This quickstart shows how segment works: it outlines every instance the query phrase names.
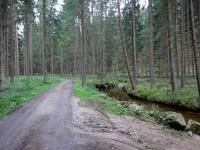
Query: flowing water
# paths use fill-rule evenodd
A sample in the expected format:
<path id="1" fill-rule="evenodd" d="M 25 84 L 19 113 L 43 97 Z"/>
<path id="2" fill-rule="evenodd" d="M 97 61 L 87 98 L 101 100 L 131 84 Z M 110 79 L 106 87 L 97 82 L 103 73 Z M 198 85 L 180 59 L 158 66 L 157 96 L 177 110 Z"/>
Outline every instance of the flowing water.
<path id="1" fill-rule="evenodd" d="M 200 122 L 200 112 L 196 112 L 183 109 L 174 107 L 167 105 L 153 102 L 141 100 L 139 99 L 133 99 L 129 97 L 126 93 L 118 91 L 113 90 L 109 90 L 111 91 L 106 92 L 107 95 L 116 99 L 119 101 L 126 101 L 130 103 L 136 103 L 136 104 L 144 106 L 146 109 L 151 110 L 155 110 L 155 109 L 160 111 L 163 112 L 171 111 L 179 113 L 181 113 L 184 117 L 187 122 L 190 119 L 194 120 L 198 122 Z"/>

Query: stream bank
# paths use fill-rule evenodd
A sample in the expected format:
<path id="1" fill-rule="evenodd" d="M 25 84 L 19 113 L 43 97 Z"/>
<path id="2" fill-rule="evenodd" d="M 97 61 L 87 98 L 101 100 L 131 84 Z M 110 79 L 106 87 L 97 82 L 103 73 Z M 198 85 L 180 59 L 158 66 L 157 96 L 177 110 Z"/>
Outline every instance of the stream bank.
<path id="1" fill-rule="evenodd" d="M 190 110 L 183 107 L 176 106 L 176 104 L 175 103 L 165 104 L 167 103 L 158 102 L 154 102 L 143 97 L 137 96 L 130 88 L 125 85 L 121 84 L 115 84 L 106 83 L 102 84 L 96 84 L 95 87 L 100 90 L 100 91 L 105 93 L 110 97 L 114 98 L 121 104 L 125 106 L 123 107 L 129 107 L 136 104 L 136 105 L 144 107 L 145 110 L 150 111 L 158 111 L 162 113 L 170 112 L 174 112 L 180 114 L 184 117 L 185 121 L 188 122 L 189 120 L 193 120 L 199 122 L 200 122 L 200 117 L 199 108 L 195 108 L 194 110 Z"/>

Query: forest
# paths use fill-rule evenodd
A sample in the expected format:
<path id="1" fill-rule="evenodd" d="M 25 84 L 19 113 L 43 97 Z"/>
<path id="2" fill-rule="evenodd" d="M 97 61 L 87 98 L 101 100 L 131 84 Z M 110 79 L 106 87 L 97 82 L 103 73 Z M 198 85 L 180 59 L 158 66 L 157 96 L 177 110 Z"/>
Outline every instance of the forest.
<path id="1" fill-rule="evenodd" d="M 47 104 L 46 112 L 50 107 L 46 99 L 52 101 L 54 96 L 60 97 L 64 96 L 70 99 L 71 103 L 76 102 L 71 95 L 74 89 L 74 95 L 85 100 L 86 105 L 91 105 L 97 109 L 105 106 L 106 111 L 113 113 L 120 116 L 132 116 L 139 119 L 142 123 L 135 124 L 136 128 L 142 124 L 147 128 L 150 128 L 146 122 L 153 122 L 169 130 L 165 135 L 170 131 L 169 143 L 173 141 L 176 149 L 184 148 L 189 149 L 175 140 L 173 138 L 177 139 L 186 135 L 196 139 L 189 139 L 195 143 L 191 149 L 198 149 L 200 130 L 200 0 L 0 0 L 0 119 L 8 117 L 8 122 L 6 119 L 4 124 L 13 124 L 9 119 L 10 114 L 12 118 L 12 112 L 22 109 L 35 101 L 34 98 L 46 92 L 48 94 L 56 94 L 43 99 Z M 138 141 L 141 149 L 149 149 L 144 144 L 152 144 L 145 141 L 141 141 L 143 134 Z M 152 149 L 170 148 L 161 141 L 161 145 L 154 143 Z M 0 149 L 8 149 L 3 143 L 3 133 L 2 140 L 0 135 Z M 66 102 L 56 102 L 64 112 L 65 108 L 61 105 Z M 73 147 L 59 148 L 57 144 L 55 149 L 77 149 Z M 149 134 L 149 140 L 153 134 L 148 129 L 145 133 Z M 4 130 L 3 126 L 0 120 L 0 133 Z M 56 89 L 50 92 L 52 88 L 57 88 L 58 93 L 54 93 Z M 99 111 L 107 114 L 103 108 Z M 161 133 L 156 132 L 158 136 L 163 137 Z M 96 148 L 97 144 L 94 149 L 105 149 L 102 147 Z M 66 91 L 64 94 L 60 88 L 62 88 Z M 129 149 L 129 147 L 122 147 L 122 149 Z M 36 104 L 32 104 L 31 108 L 35 107 Z M 15 146 L 10 149 L 17 149 Z M 64 118 L 59 118 L 58 122 Z M 34 150 L 39 148 L 32 147 Z M 164 141 L 167 139 L 160 139 Z"/>

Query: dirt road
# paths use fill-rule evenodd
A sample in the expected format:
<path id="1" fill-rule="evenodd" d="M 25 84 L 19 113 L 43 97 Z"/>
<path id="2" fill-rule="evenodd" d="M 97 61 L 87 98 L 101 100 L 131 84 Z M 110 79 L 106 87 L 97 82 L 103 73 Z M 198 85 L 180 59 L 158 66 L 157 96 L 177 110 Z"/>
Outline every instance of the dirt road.
<path id="1" fill-rule="evenodd" d="M 155 125 L 151 123 L 146 123 L 132 117 L 127 117 L 117 116 L 108 112 L 96 102 L 90 102 L 80 101 L 79 98 L 73 96 L 73 83 L 69 81 L 67 82 L 64 81 L 55 87 L 21 108 L 8 117 L 0 122 L 0 150 L 113 150 L 155 149 L 192 149 L 200 147 L 200 141 L 198 136 L 191 138 L 183 139 L 175 137 L 162 130 L 160 126 Z"/>

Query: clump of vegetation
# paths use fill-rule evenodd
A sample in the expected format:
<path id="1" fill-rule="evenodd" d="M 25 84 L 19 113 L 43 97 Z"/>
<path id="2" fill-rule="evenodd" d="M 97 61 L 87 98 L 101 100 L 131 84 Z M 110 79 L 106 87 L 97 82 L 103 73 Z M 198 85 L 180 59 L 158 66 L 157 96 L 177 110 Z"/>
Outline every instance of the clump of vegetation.
<path id="1" fill-rule="evenodd" d="M 183 89 L 179 89 L 175 94 L 173 94 L 170 88 L 168 81 L 164 80 L 165 81 L 157 80 L 157 87 L 155 88 L 150 88 L 148 82 L 146 78 L 140 78 L 139 80 L 140 84 L 135 91 L 133 91 L 130 84 L 127 80 L 123 79 L 107 81 L 106 80 L 102 82 L 99 80 L 89 80 L 88 83 L 90 87 L 94 87 L 94 85 L 104 85 L 108 84 L 117 86 L 121 84 L 124 84 L 125 90 L 130 97 L 131 95 L 140 97 L 149 101 L 155 102 L 172 105 L 179 107 L 180 107 L 193 110 L 198 110 L 200 109 L 200 105 L 198 99 L 198 93 L 195 87 L 194 88 L 195 83 L 194 80 L 189 81 L 193 83 L 189 83 L 189 85 L 191 85 Z"/>
<path id="2" fill-rule="evenodd" d="M 154 89 L 147 87 L 140 87 L 135 91 L 134 92 L 135 94 L 144 98 L 151 101 L 155 102 L 159 102 L 167 104 L 173 104 L 177 106 L 182 107 L 189 109 L 198 109 L 200 108 L 199 105 L 197 97 L 198 97 L 197 92 L 191 88 L 186 89 L 178 91 L 176 94 L 172 94 L 172 92 L 167 88 L 163 88 L 157 89 L 159 88 L 152 88 Z"/>
<path id="3" fill-rule="evenodd" d="M 0 92 L 0 118 L 2 118 L 9 114 L 9 113 L 13 111 L 17 108 L 21 106 L 25 103 L 29 101 L 35 96 L 36 96 L 52 87 L 60 81 L 58 77 L 51 77 L 49 78 L 49 82 L 46 84 L 45 85 L 42 81 L 42 77 L 38 77 L 40 76 L 36 77 L 32 77 L 31 80 L 29 80 L 25 77 L 21 77 L 14 83 L 7 83 L 6 82 L 4 91 Z"/>
<path id="4" fill-rule="evenodd" d="M 104 105 L 107 110 L 114 113 L 118 115 L 129 116 L 134 116 L 143 121 L 155 123 L 158 123 L 164 126 L 162 127 L 167 130 L 170 134 L 180 137 L 183 137 L 184 133 L 185 132 L 179 131 L 175 131 L 177 130 L 171 129 L 168 125 L 167 127 L 163 121 L 163 117 L 164 113 L 159 111 L 160 110 L 154 110 L 150 111 L 141 106 L 140 106 L 133 108 L 125 108 L 120 104 L 116 101 L 116 99 L 108 97 L 108 96 L 102 93 L 97 91 L 94 87 L 89 84 L 90 86 L 86 88 L 83 88 L 79 80 L 76 80 L 75 89 L 75 95 L 79 97 L 83 100 L 89 100 L 87 101 L 95 100 L 100 103 Z M 95 82 L 90 80 L 89 83 L 93 82 Z"/>
<path id="5" fill-rule="evenodd" d="M 163 127 L 163 130 L 174 136 L 175 136 L 179 138 L 188 138 L 188 135 L 187 137 L 184 131 L 179 131 L 171 128 L 165 127 Z"/>
<path id="6" fill-rule="evenodd" d="M 75 88 L 75 95 L 79 97 L 84 100 L 95 100 L 104 105 L 106 109 L 118 115 L 132 115 L 133 113 L 133 112 L 127 109 L 122 107 L 118 102 L 117 104 L 117 101 L 112 98 L 109 97 L 104 94 L 97 91 L 96 90 L 96 89 L 89 87 L 91 88 L 82 88 L 81 85 L 80 81 L 76 81 Z"/>
<path id="7" fill-rule="evenodd" d="M 157 120 L 155 116 L 157 112 L 157 118 L 161 113 L 161 112 L 154 110 L 156 111 L 147 111 L 147 110 L 143 108 L 131 109 L 125 108 L 121 105 L 113 98 L 108 97 L 108 96 L 103 93 L 99 92 L 92 86 L 86 87 L 88 88 L 83 88 L 79 80 L 76 80 L 75 89 L 75 95 L 79 97 L 84 100 L 95 100 L 99 102 L 105 106 L 107 110 L 108 110 L 118 115 L 135 116 L 140 119 L 144 121 L 154 122 Z M 95 82 L 90 80 L 89 83 L 94 83 Z M 98 83 L 100 83 L 99 81 Z M 88 84 L 90 85 L 92 84 Z"/>

